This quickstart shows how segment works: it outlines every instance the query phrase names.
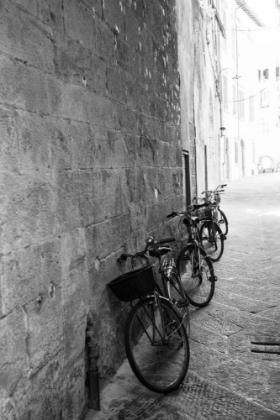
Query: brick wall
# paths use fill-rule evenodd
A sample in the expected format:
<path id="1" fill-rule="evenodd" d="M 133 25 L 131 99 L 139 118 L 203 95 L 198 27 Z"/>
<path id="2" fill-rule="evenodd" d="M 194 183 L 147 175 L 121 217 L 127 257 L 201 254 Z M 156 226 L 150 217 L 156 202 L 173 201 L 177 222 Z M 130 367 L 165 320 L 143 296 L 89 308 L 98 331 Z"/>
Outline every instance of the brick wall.
<path id="1" fill-rule="evenodd" d="M 85 382 L 85 334 L 88 311 L 93 310 L 96 339 L 100 352 L 99 366 L 102 379 L 112 374 L 124 356 L 123 331 L 127 305 L 120 304 L 106 289 L 106 283 L 128 268 L 118 268 L 116 259 L 124 249 L 135 251 L 142 248 L 147 233 L 163 234 L 166 228 L 163 223 L 165 215 L 182 204 L 182 162 L 180 148 L 180 114 L 177 63 L 177 39 L 174 0 L 1 0 L 0 5 L 0 222 L 1 226 L 0 329 L 0 419 L 57 419 L 78 420 L 84 411 L 87 401 Z"/>

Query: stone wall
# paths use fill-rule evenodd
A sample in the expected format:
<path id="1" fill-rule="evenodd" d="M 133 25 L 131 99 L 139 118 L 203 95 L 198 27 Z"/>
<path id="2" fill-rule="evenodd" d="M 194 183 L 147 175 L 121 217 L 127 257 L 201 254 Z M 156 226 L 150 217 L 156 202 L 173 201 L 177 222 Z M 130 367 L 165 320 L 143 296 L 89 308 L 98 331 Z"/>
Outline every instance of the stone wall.
<path id="1" fill-rule="evenodd" d="M 220 182 L 220 168 L 219 139 L 221 123 L 220 116 L 220 105 L 216 90 L 216 79 L 219 72 L 219 46 L 215 39 L 219 33 L 214 11 L 207 1 L 190 0 L 192 1 L 177 0 L 178 19 L 179 61 L 181 84 L 180 94 L 181 98 L 181 113 L 182 145 L 185 150 L 189 152 L 190 157 L 191 191 L 192 195 L 199 195 L 205 189 L 206 178 L 210 189 L 216 187 Z M 205 150 L 207 150 L 207 165 L 205 161 Z"/>
<path id="2" fill-rule="evenodd" d="M 123 328 L 128 305 L 120 304 L 106 288 L 105 284 L 129 268 L 118 268 L 116 260 L 123 250 L 135 251 L 143 248 L 146 233 L 164 234 L 166 230 L 163 220 L 171 209 L 180 208 L 182 201 L 182 163 L 180 143 L 180 112 L 175 0 L 0 0 L 0 201 L 1 247 L 0 310 L 0 419 L 5 420 L 80 419 L 87 405 L 85 334 L 88 311 L 93 310 L 96 339 L 100 351 L 99 366 L 102 379 L 111 375 L 124 357 Z"/>

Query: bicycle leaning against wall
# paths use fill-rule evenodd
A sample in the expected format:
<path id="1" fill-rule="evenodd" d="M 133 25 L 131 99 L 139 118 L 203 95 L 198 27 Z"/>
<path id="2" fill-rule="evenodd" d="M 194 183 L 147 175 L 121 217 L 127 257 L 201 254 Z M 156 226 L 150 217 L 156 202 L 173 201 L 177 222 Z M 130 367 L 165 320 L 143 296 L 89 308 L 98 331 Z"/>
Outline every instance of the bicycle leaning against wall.
<path id="1" fill-rule="evenodd" d="M 130 258 L 133 270 L 128 273 L 122 275 L 108 284 L 119 300 L 131 303 L 131 310 L 126 321 L 125 332 L 125 347 L 128 360 L 135 375 L 144 386 L 153 391 L 161 393 L 168 393 L 178 388 L 186 376 L 189 364 L 189 345 L 187 333 L 184 325 L 189 312 L 182 315 L 179 310 L 188 306 L 188 300 L 180 301 L 176 296 L 175 280 L 173 276 L 166 277 L 166 269 L 162 261 L 162 256 L 168 253 L 171 249 L 166 243 L 173 242 L 175 238 L 168 238 L 157 241 L 152 237 L 147 237 L 145 250 L 133 254 L 122 254 L 118 260 L 120 263 Z M 164 293 L 156 280 L 154 268 L 146 254 L 149 250 L 150 256 L 155 256 L 159 259 Z M 143 268 L 134 269 L 139 261 Z"/>
<path id="2" fill-rule="evenodd" d="M 208 203 L 212 204 L 212 215 L 213 219 L 219 226 L 221 230 L 224 235 L 225 238 L 228 233 L 228 222 L 227 218 L 225 214 L 221 209 L 220 207 L 221 199 L 221 195 L 224 191 L 224 189 L 223 188 L 227 186 L 227 184 L 223 184 L 218 186 L 215 190 L 206 190 L 201 193 L 201 194 L 205 194 L 205 197 L 194 197 L 193 201 L 195 201 L 199 204 L 201 202 Z"/>
<path id="3" fill-rule="evenodd" d="M 188 241 L 187 245 L 183 246 L 178 255 L 176 263 L 177 269 L 186 294 L 191 304 L 196 307 L 203 307 L 209 304 L 214 294 L 216 277 L 215 278 L 212 262 L 200 243 L 200 238 L 198 228 L 201 219 L 192 214 L 192 207 L 186 212 L 173 212 L 166 217 L 170 219 L 179 216 L 178 228 L 182 236 L 186 236 Z"/>

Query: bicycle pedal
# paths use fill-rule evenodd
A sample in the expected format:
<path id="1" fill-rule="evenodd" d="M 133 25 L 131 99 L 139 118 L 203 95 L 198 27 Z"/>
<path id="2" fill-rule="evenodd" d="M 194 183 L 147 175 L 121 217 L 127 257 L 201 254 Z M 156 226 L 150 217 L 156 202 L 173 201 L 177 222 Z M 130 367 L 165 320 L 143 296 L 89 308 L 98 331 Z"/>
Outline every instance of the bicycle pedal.
<path id="1" fill-rule="evenodd" d="M 214 276 L 214 281 L 216 282 L 218 280 L 217 276 Z"/>
<path id="2" fill-rule="evenodd" d="M 226 240 L 227 238 L 227 236 L 225 235 L 223 235 L 223 240 Z"/>

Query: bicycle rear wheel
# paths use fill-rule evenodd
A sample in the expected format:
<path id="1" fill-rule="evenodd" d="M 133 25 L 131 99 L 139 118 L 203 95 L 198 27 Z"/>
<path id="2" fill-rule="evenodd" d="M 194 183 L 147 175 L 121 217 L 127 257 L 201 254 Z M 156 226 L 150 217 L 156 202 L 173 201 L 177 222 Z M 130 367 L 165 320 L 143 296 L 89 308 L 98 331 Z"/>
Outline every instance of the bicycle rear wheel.
<path id="1" fill-rule="evenodd" d="M 169 278 L 166 279 L 168 292 L 168 297 L 171 301 L 176 307 L 182 318 L 183 318 L 184 324 L 183 324 L 186 330 L 188 338 L 190 335 L 190 325 L 189 304 L 189 300 L 182 283 L 180 277 L 177 272 L 173 270 Z"/>
<path id="2" fill-rule="evenodd" d="M 215 286 L 215 279 L 213 267 L 210 259 L 202 248 L 197 246 L 197 250 L 194 245 L 190 244 L 181 250 L 178 256 L 176 264 L 183 286 L 191 304 L 196 307 L 203 307 L 209 304 L 214 294 Z"/>
<path id="3" fill-rule="evenodd" d="M 226 235 L 228 234 L 228 221 L 226 216 L 224 212 L 219 208 L 218 211 L 218 223 L 220 227 L 223 234 Z"/>
<path id="4" fill-rule="evenodd" d="M 188 370 L 189 360 L 189 347 L 188 338 L 180 316 L 174 306 L 166 299 L 162 297 L 158 297 L 158 306 L 153 296 L 137 303 L 132 309 L 127 320 L 125 331 L 125 346 L 128 360 L 133 371 L 140 382 L 150 390 L 160 393 L 167 393 L 177 389 L 184 379 Z"/>
<path id="5" fill-rule="evenodd" d="M 202 224 L 199 232 L 201 243 L 203 248 L 210 257 L 211 261 L 216 262 L 220 259 L 224 251 L 224 237 L 222 232 L 219 226 L 216 222 L 211 221 L 207 221 Z"/>

